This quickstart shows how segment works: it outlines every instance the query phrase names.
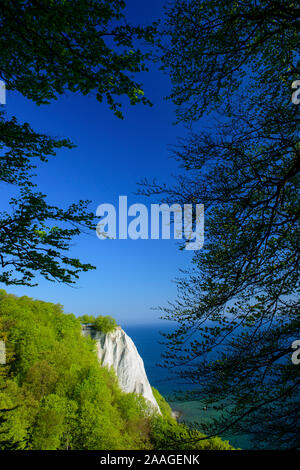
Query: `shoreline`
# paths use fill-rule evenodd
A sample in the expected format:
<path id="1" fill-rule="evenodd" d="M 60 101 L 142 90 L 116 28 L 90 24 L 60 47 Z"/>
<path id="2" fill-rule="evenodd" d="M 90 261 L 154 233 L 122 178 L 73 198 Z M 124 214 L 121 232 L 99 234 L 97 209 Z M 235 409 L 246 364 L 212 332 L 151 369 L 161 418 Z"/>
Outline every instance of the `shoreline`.
<path id="1" fill-rule="evenodd" d="M 172 417 L 178 422 L 181 417 L 183 416 L 183 412 L 178 410 L 173 410 L 172 408 Z"/>

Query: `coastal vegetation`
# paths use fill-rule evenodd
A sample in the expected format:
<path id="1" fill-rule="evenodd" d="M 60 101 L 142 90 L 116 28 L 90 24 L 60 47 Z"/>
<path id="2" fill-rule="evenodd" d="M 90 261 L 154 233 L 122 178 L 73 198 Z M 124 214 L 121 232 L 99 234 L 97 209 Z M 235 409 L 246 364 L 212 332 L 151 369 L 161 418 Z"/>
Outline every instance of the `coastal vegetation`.
<path id="1" fill-rule="evenodd" d="M 188 438 L 195 435 L 185 425 L 177 423 L 172 416 L 170 407 L 158 391 L 153 390 L 162 412 L 162 417 L 155 413 L 149 413 L 149 406 L 142 396 L 131 393 L 127 394 L 121 391 L 114 371 L 101 366 L 98 361 L 93 340 L 81 335 L 81 321 L 72 314 L 65 314 L 61 305 L 8 294 L 2 289 L 0 295 L 0 338 L 6 345 L 6 364 L 0 365 L 0 449 L 36 449 L 45 450 L 68 449 L 104 450 L 131 449 L 194 449 L 214 448 L 230 449 L 229 445 L 219 439 L 212 439 L 194 444 L 192 440 L 184 445 L 179 442 L 182 435 Z"/>
<path id="2" fill-rule="evenodd" d="M 108 315 L 104 316 L 100 315 L 96 317 L 91 315 L 84 315 L 79 317 L 80 322 L 84 325 L 88 324 L 93 326 L 95 330 L 105 333 L 113 332 L 117 326 L 117 322 L 116 321 L 112 316 Z"/>
<path id="3" fill-rule="evenodd" d="M 293 0 L 230 1 L 226 0 L 175 0 L 167 2 L 163 21 L 145 26 L 136 25 L 127 17 L 125 0 L 13 0 L 1 0 L 0 5 L 1 34 L 0 41 L 1 68 L 0 75 L 1 95 L 6 90 L 38 105 L 47 105 L 67 94 L 88 95 L 108 107 L 115 117 L 123 119 L 130 104 L 152 105 L 138 77 L 145 76 L 151 61 L 168 75 L 171 82 L 169 97 L 176 109 L 176 121 L 186 130 L 172 150 L 180 169 L 174 184 L 143 181 L 140 186 L 142 195 L 159 197 L 160 201 L 183 207 L 201 204 L 205 206 L 205 233 L 203 249 L 195 251 L 191 267 L 177 281 L 179 298 L 163 309 L 163 317 L 177 326 L 165 336 L 164 366 L 178 372 L 178 385 L 182 381 L 188 389 L 176 399 L 198 402 L 217 411 L 213 418 L 192 428 L 174 418 L 171 408 L 158 391 L 153 392 L 163 415 L 149 412 L 149 406 L 142 396 L 121 391 L 115 372 L 99 365 L 93 340 L 81 334 L 82 325 L 90 325 L 105 334 L 115 331 L 117 324 L 113 317 L 65 314 L 61 305 L 0 293 L 0 449 L 231 449 L 230 445 L 216 436 L 230 432 L 238 436 L 251 434 L 256 448 L 299 449 L 299 412 L 300 370 L 293 357 L 300 336 L 299 305 L 299 88 L 299 8 Z M 67 178 L 70 182 L 58 198 L 45 188 L 54 186 L 55 178 L 37 180 L 34 172 L 59 153 L 72 154 L 75 144 L 57 127 L 58 138 L 41 122 L 42 131 L 0 107 L 0 179 L 4 204 L 0 216 L 0 281 L 4 286 L 35 287 L 39 279 L 70 285 L 76 283 L 80 275 L 97 268 L 73 249 L 75 239 L 82 234 L 95 233 L 96 219 L 81 183 L 74 194 L 76 175 L 68 166 Z M 101 162 L 115 177 L 138 162 L 124 158 L 124 169 L 105 156 Z M 127 150 L 127 134 L 116 127 L 111 134 Z M 147 151 L 149 136 L 156 136 L 149 125 L 145 142 L 134 125 L 134 139 L 140 139 Z M 64 178 L 63 165 L 58 161 L 56 171 Z M 115 196 L 117 178 L 108 182 Z M 83 158 L 94 158 L 91 151 L 85 151 Z M 164 93 L 163 82 L 157 81 L 159 92 Z M 142 151 L 138 161 L 148 161 Z M 91 180 L 100 174 L 94 170 Z M 197 216 L 192 225 L 197 228 Z"/>

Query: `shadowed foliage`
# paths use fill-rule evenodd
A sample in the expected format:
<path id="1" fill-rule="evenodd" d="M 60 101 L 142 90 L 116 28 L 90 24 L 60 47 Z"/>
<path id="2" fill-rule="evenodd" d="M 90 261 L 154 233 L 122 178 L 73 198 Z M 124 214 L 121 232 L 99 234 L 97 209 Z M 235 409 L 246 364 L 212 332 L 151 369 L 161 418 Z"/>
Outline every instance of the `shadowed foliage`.
<path id="1" fill-rule="evenodd" d="M 168 4 L 162 58 L 165 70 L 169 73 L 173 84 L 172 99 L 178 107 L 177 118 L 190 126 L 190 136 L 174 147 L 174 155 L 184 171 L 172 188 L 147 183 L 143 192 L 149 195 L 166 193 L 166 200 L 173 203 L 205 203 L 205 247 L 195 254 L 191 270 L 178 282 L 179 292 L 178 302 L 164 310 L 166 318 L 177 322 L 177 329 L 165 339 L 168 347 L 164 364 L 176 371 L 185 384 L 190 384 L 190 393 L 183 395 L 183 399 L 200 400 L 208 408 L 216 410 L 215 417 L 206 425 L 199 423 L 200 429 L 210 436 L 228 431 L 232 434 L 252 434 L 257 447 L 299 448 L 299 367 L 291 363 L 292 341 L 300 337 L 299 306 L 299 152 L 298 117 L 299 107 L 291 102 L 292 82 L 300 77 L 298 46 L 299 38 L 299 9 L 293 1 L 273 0 L 234 2 L 227 0 L 178 0 Z"/>

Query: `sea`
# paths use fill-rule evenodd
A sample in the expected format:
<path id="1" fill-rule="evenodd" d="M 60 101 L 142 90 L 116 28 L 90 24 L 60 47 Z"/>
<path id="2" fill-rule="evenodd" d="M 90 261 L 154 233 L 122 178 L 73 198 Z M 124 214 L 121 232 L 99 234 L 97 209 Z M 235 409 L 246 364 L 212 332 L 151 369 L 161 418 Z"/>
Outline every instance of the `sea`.
<path id="1" fill-rule="evenodd" d="M 138 351 L 144 362 L 145 368 L 150 384 L 156 388 L 166 398 L 173 410 L 179 412 L 181 421 L 188 423 L 194 423 L 196 422 L 200 424 L 199 430 L 201 431 L 201 423 L 205 422 L 216 416 L 218 412 L 214 410 L 206 409 L 200 401 L 175 401 L 172 395 L 183 388 L 173 376 L 168 369 L 161 367 L 163 361 L 162 357 L 165 347 L 162 343 L 164 339 L 161 333 L 167 333 L 173 330 L 165 321 L 160 324 L 146 325 L 134 325 L 123 326 L 123 328 L 132 339 L 136 346 Z M 237 436 L 227 433 L 219 436 L 223 439 L 228 441 L 233 447 L 241 449 L 252 449 L 254 448 L 251 442 L 251 436 L 245 435 Z"/>

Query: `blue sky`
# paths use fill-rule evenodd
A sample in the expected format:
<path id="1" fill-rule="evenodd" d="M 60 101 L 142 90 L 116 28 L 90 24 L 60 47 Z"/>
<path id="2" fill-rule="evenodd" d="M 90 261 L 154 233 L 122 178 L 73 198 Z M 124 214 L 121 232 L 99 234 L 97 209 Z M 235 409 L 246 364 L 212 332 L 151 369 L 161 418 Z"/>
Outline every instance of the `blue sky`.
<path id="1" fill-rule="evenodd" d="M 154 107 L 139 105 L 132 107 L 127 104 L 123 108 L 125 120 L 118 120 L 105 104 L 101 104 L 92 96 L 84 96 L 68 93 L 49 105 L 39 107 L 16 93 L 7 93 L 7 110 L 9 115 L 16 115 L 19 120 L 29 122 L 35 130 L 59 137 L 68 137 L 78 146 L 72 150 L 62 150 L 46 164 L 39 164 L 37 182 L 39 187 L 48 197 L 48 202 L 64 207 L 80 199 L 92 200 L 91 210 L 95 211 L 98 205 L 104 203 L 117 204 L 119 195 L 127 195 L 129 204 L 146 201 L 142 197 L 134 194 L 137 190 L 137 182 L 145 177 L 151 179 L 155 177 L 162 182 L 170 182 L 174 173 L 178 172 L 177 164 L 170 156 L 168 145 L 176 143 L 176 138 L 185 134 L 184 129 L 174 125 L 175 116 L 173 103 L 163 98 L 170 92 L 169 78 L 152 65 L 149 73 L 136 77 L 143 83 L 146 94 L 153 103 Z M 97 270 L 82 274 L 75 288 L 39 279 L 39 287 L 2 287 L 11 293 L 28 296 L 62 304 L 67 312 L 78 314 L 112 314 L 121 325 L 157 322 L 160 314 L 152 309 L 175 299 L 177 287 L 173 281 L 181 268 L 188 268 L 193 254 L 187 251 L 179 251 L 176 243 L 172 240 L 114 240 L 100 241 L 95 234 L 78 236 L 74 243 L 70 254 L 96 266 Z M 127 17 L 131 22 L 148 24 L 162 15 L 162 0 L 143 1 L 127 0 Z M 9 189 L 1 187 L 2 195 Z"/>

